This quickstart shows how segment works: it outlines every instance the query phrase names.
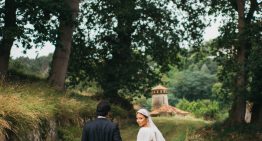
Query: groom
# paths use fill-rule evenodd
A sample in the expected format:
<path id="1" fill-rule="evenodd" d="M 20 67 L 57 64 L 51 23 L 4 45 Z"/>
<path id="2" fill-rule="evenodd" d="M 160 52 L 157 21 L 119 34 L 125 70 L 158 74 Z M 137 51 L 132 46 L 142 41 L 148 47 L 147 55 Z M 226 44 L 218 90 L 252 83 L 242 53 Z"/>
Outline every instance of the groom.
<path id="1" fill-rule="evenodd" d="M 93 121 L 89 122 L 84 126 L 82 136 L 82 141 L 122 141 L 120 134 L 120 132 L 118 126 L 110 121 L 106 117 L 111 109 L 111 108 L 108 101 L 101 101 L 97 106 L 96 112 L 97 116 L 97 118 Z"/>

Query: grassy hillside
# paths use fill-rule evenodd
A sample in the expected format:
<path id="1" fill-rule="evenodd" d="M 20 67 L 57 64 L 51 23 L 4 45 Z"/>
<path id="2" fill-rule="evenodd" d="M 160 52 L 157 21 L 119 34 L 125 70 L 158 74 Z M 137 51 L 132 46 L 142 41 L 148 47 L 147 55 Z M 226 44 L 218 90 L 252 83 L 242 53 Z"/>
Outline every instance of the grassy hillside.
<path id="1" fill-rule="evenodd" d="M 54 120 L 58 123 L 57 132 L 58 136 L 64 141 L 75 141 L 80 140 L 82 128 L 80 124 L 84 122 L 83 119 L 87 119 L 94 116 L 97 101 L 88 96 L 82 95 L 69 90 L 67 93 L 55 91 L 44 81 L 36 80 L 29 80 L 27 81 L 18 81 L 7 83 L 0 83 L 0 133 L 19 137 L 22 140 L 26 140 L 27 136 L 23 135 L 32 130 L 40 130 L 45 133 L 51 129 L 47 128 L 45 130 L 46 122 Z M 186 139 L 189 133 L 190 133 L 196 129 L 207 125 L 207 123 L 203 121 L 190 118 L 170 117 L 172 118 L 162 117 L 158 117 L 153 119 L 168 141 L 182 141 Z M 124 141 L 135 141 L 137 133 L 139 129 L 135 122 L 135 119 L 130 119 L 130 122 L 122 118 L 121 129 L 121 134 Z M 118 107 L 114 106 L 113 109 L 113 115 L 123 117 L 125 117 L 125 111 Z M 44 129 L 37 129 L 42 128 Z"/>
<path id="2" fill-rule="evenodd" d="M 25 81 L 5 83 L 1 82 L 0 85 L 0 138 L 6 135 L 12 138 L 17 138 L 21 140 L 27 140 L 29 135 L 26 133 L 30 133 L 32 131 L 37 132 L 34 134 L 44 134 L 51 130 L 50 121 L 55 122 L 57 135 L 64 141 L 68 140 L 80 140 L 82 126 L 85 121 L 89 119 L 94 117 L 95 113 L 96 106 L 98 101 L 92 99 L 92 98 L 70 91 L 64 92 L 60 92 L 56 91 L 49 86 L 46 82 L 39 80 L 36 81 L 32 80 Z M 125 116 L 125 112 L 121 108 L 114 106 L 113 109 L 113 116 Z"/>

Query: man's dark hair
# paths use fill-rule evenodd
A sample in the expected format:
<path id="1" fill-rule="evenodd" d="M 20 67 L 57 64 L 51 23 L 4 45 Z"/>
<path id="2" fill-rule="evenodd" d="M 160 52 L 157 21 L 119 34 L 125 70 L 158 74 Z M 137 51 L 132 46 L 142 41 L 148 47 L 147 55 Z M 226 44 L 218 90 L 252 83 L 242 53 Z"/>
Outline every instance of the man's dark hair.
<path id="1" fill-rule="evenodd" d="M 106 116 L 111 109 L 109 102 L 107 100 L 103 100 L 99 102 L 97 106 L 96 112 L 97 116 Z"/>

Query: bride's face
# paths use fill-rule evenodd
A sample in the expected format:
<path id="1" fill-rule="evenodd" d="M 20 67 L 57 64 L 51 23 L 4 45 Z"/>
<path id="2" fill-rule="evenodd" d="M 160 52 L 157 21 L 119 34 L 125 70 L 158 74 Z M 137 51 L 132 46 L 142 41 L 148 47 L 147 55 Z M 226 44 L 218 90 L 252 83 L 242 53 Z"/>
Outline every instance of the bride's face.
<path id="1" fill-rule="evenodd" d="M 146 117 L 143 115 L 139 113 L 137 113 L 136 116 L 136 120 L 139 126 L 142 127 L 146 127 L 147 125 L 147 121 L 148 123 L 147 117 Z"/>

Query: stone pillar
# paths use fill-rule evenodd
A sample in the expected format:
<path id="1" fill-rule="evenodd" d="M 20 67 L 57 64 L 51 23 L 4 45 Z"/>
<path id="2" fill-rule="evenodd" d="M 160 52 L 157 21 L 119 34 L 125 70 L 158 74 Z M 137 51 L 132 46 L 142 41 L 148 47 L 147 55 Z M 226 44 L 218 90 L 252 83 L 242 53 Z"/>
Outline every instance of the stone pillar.
<path id="1" fill-rule="evenodd" d="M 167 93 L 168 95 L 167 88 L 160 85 L 157 86 L 153 88 L 152 89 L 152 110 L 158 109 L 159 108 L 163 105 L 169 105 L 168 102 L 168 98 Z"/>

